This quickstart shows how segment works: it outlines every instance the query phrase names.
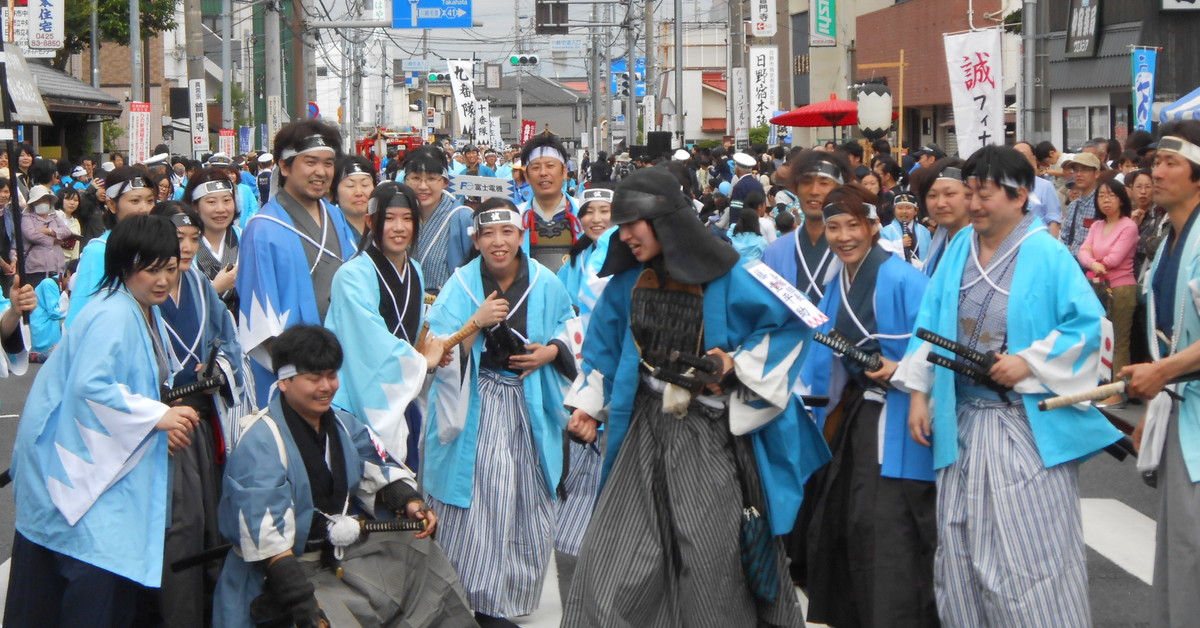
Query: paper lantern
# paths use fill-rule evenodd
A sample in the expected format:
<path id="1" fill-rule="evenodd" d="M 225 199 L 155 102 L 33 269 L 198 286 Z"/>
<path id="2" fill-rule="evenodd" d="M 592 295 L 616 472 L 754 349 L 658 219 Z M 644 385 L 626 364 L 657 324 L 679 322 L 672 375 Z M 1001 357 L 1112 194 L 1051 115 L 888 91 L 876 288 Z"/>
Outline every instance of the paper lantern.
<path id="1" fill-rule="evenodd" d="M 860 130 L 867 138 L 874 140 L 886 136 L 892 125 L 892 95 L 889 88 L 885 85 L 876 83 L 867 83 L 856 86 L 856 90 L 859 109 L 858 114 Z"/>

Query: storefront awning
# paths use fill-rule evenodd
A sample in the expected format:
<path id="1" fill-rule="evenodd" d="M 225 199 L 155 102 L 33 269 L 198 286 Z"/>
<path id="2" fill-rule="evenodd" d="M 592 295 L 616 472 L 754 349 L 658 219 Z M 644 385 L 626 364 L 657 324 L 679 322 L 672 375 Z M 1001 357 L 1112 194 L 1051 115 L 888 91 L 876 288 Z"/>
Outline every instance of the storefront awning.
<path id="1" fill-rule="evenodd" d="M 1049 34 L 1049 84 L 1053 91 L 1085 89 L 1104 89 L 1118 87 L 1130 88 L 1130 46 L 1138 45 L 1142 22 L 1130 22 L 1105 27 L 1099 37 L 1099 48 L 1095 57 L 1067 59 L 1066 54 L 1066 32 L 1057 32 Z"/>
<path id="2" fill-rule="evenodd" d="M 121 116 L 123 107 L 120 99 L 83 82 L 64 72 L 36 61 L 28 63 L 30 71 L 36 80 L 47 109 L 51 113 L 81 114 L 115 118 Z"/>

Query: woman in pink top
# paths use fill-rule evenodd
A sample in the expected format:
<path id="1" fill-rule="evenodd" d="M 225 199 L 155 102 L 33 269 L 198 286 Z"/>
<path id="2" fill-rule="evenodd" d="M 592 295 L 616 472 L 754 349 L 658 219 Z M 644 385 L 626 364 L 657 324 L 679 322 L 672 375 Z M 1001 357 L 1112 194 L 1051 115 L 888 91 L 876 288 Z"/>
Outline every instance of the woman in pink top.
<path id="1" fill-rule="evenodd" d="M 1096 204 L 1099 215 L 1091 226 L 1087 237 L 1077 254 L 1078 259 L 1092 281 L 1107 280 L 1112 292 L 1107 314 L 1114 327 L 1115 345 L 1113 356 L 1113 373 L 1117 372 L 1129 363 L 1130 340 L 1133 314 L 1136 306 L 1136 282 L 1133 271 L 1133 263 L 1139 236 L 1138 226 L 1131 218 L 1132 204 L 1125 187 L 1122 183 L 1110 179 L 1099 184 L 1096 195 Z M 1109 405 L 1120 403 L 1122 398 L 1117 394 L 1098 405 Z"/>

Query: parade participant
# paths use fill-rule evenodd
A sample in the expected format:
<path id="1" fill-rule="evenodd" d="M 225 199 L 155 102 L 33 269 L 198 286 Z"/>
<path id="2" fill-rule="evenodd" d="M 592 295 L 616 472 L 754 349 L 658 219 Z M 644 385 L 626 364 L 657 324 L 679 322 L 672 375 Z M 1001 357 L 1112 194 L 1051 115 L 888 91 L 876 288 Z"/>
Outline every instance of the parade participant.
<path id="1" fill-rule="evenodd" d="M 823 211 L 827 237 L 842 263 L 837 279 L 829 283 L 819 307 L 831 320 L 817 331 L 836 330 L 866 354 L 882 354 L 875 370 L 836 354 L 826 345 L 815 345 L 802 366 L 801 379 L 812 394 L 829 396 L 830 407 L 813 409 L 833 450 L 833 460 L 811 482 L 814 517 L 808 527 L 808 621 L 836 626 L 938 626 L 933 584 L 933 559 L 936 546 L 935 491 L 931 449 L 908 438 L 909 395 L 888 385 L 888 380 L 903 355 L 917 315 L 928 278 L 898 257 L 879 246 L 880 232 L 871 195 L 858 184 L 848 184 L 829 193 Z M 915 212 L 915 198 L 905 201 Z"/>
<path id="2" fill-rule="evenodd" d="M 504 172 L 501 171 L 501 167 L 498 163 L 500 155 L 493 148 L 488 148 L 484 155 L 484 165 L 481 166 L 481 173 L 485 176 L 509 178 L 511 175 L 511 168 Z"/>
<path id="3" fill-rule="evenodd" d="M 340 211 L 334 211 L 325 200 L 330 191 L 335 162 L 341 151 L 340 136 L 335 128 L 319 120 L 309 119 L 285 125 L 275 136 L 274 151 L 279 155 L 278 174 L 283 185 L 244 229 L 239 249 L 239 269 L 236 282 L 240 312 L 239 321 L 242 346 L 251 359 L 259 406 L 266 406 L 272 371 L 269 354 L 269 342 L 287 327 L 300 324 L 320 324 L 329 306 L 333 275 L 355 248 L 352 233 Z"/>
<path id="4" fill-rule="evenodd" d="M 939 264 L 947 248 L 957 233 L 970 223 L 968 208 L 973 191 L 963 183 L 961 168 L 964 162 L 956 158 L 944 158 L 917 172 L 912 179 L 918 203 L 922 203 L 926 215 L 931 216 L 937 223 L 937 227 L 927 247 L 927 252 L 922 270 L 928 276 L 932 276 Z"/>
<path id="5" fill-rule="evenodd" d="M 767 242 L 762 233 L 763 228 L 758 216 L 756 208 L 747 205 L 739 218 L 738 222 L 730 228 L 730 242 L 739 255 L 742 264 L 746 264 L 761 259 L 763 253 L 767 247 Z M 773 221 L 770 231 L 774 232 Z"/>
<path id="6" fill-rule="evenodd" d="M 1086 238 L 1088 229 L 1096 216 L 1095 192 L 1097 187 L 1098 175 L 1101 168 L 1100 162 L 1094 154 L 1089 152 L 1081 152 L 1065 162 L 1062 167 L 1071 175 L 1074 185 L 1074 192 L 1079 196 L 1069 204 L 1063 216 L 1061 235 L 1062 241 L 1069 249 L 1074 256 Z"/>
<path id="7" fill-rule="evenodd" d="M 463 328 L 479 330 L 458 347 L 448 367 L 438 369 L 430 395 L 425 440 L 423 487 L 442 522 L 439 540 L 459 573 L 481 626 L 514 626 L 506 618 L 529 614 L 537 608 L 555 536 L 555 492 L 563 470 L 563 394 L 574 373 L 574 356 L 563 341 L 567 321 L 575 315 L 568 295 L 554 274 L 520 249 L 522 223 L 516 210 L 506 199 L 488 199 L 475 214 L 472 239 L 480 255 L 458 269 L 444 287 L 428 316 L 431 334 L 446 336 Z"/>
<path id="8" fill-rule="evenodd" d="M 174 452 L 171 457 L 170 518 L 164 544 L 164 570 L 158 610 L 165 626 L 201 628 L 210 624 L 212 613 L 212 597 L 217 573 L 216 569 L 198 568 L 174 572 L 170 564 L 218 545 L 217 514 L 221 469 L 236 429 L 236 421 L 252 409 L 234 320 L 205 276 L 193 264 L 202 240 L 203 222 L 179 200 L 158 203 L 151 214 L 169 219 L 174 226 L 179 244 L 179 279 L 169 289 L 169 296 L 159 307 L 173 353 L 179 363 L 172 382 L 177 386 L 197 382 L 215 345 L 233 397 L 226 401 L 219 395 L 201 392 L 183 398 L 179 403 L 194 408 L 200 420 L 187 446 Z"/>
<path id="9" fill-rule="evenodd" d="M 376 184 L 375 172 L 370 159 L 357 155 L 346 155 L 339 160 L 335 169 L 333 189 L 335 203 L 342 212 L 355 237 L 355 242 L 359 242 L 366 230 L 367 203 Z"/>
<path id="10" fill-rule="evenodd" d="M 433 145 L 424 145 L 411 152 L 405 160 L 405 172 L 404 183 L 414 191 L 420 206 L 419 226 L 425 236 L 417 241 L 413 257 L 421 266 L 426 290 L 435 293 L 441 289 L 454 271 L 466 260 L 472 248 L 468 230 L 472 221 L 472 209 L 459 204 L 454 196 L 446 192 L 449 182 L 449 165 L 442 151 Z"/>
<path id="11" fill-rule="evenodd" d="M 65 325 L 69 329 L 74 319 L 99 289 L 105 272 L 105 253 L 108 236 L 118 223 L 132 216 L 149 214 L 154 204 L 155 192 L 144 172 L 132 167 L 121 167 L 106 175 L 101 188 L 98 188 L 97 200 L 103 200 L 104 206 L 102 221 L 106 231 L 90 240 L 81 252 L 79 264 Z"/>
<path id="12" fill-rule="evenodd" d="M 733 186 L 730 195 L 730 204 L 728 220 L 724 226 L 731 226 L 737 223 L 746 198 L 753 192 L 757 192 L 765 197 L 765 190 L 753 171 L 757 165 L 757 160 L 751 155 L 741 152 L 733 154 L 734 170 Z"/>
<path id="13" fill-rule="evenodd" d="M 918 269 L 922 268 L 931 251 L 931 236 L 929 230 L 919 223 L 916 219 L 918 212 L 918 200 L 916 195 L 908 192 L 901 192 L 894 197 L 892 204 L 894 220 L 880 231 L 880 235 L 883 239 L 901 243 L 903 250 L 903 258 Z"/>
<path id="14" fill-rule="evenodd" d="M 916 325 L 985 354 L 995 352 L 995 363 L 983 369 L 982 383 L 928 363 L 930 350 L 946 357 L 946 351 L 914 337 L 891 383 L 911 393 L 909 423 L 912 439 L 927 447 L 932 442 L 938 497 L 935 590 L 941 622 L 953 626 L 1091 626 L 1077 479 L 1077 464 L 1121 436 L 1094 408 L 1069 407 L 1042 412 L 1036 404 L 1051 394 L 1070 394 L 1093 388 L 1099 379 L 1103 311 L 1074 258 L 1026 208 L 1035 173 L 1027 161 L 1012 148 L 990 145 L 979 150 L 964 164 L 963 175 L 973 193 L 970 209 L 972 227 L 953 239 L 926 291 Z"/>
<path id="15" fill-rule="evenodd" d="M 520 206 L 529 202 L 533 197 L 532 187 L 526 179 L 524 166 L 519 158 L 510 162 L 511 179 L 515 187 L 509 198 L 515 205 Z"/>
<path id="16" fill-rule="evenodd" d="M 1196 225 L 1200 210 L 1200 122 L 1193 120 L 1163 124 L 1154 159 L 1154 203 L 1166 210 L 1170 229 L 1156 252 L 1146 285 L 1147 331 L 1153 362 L 1131 365 L 1117 374 L 1128 379 L 1128 395 L 1149 401 L 1146 417 L 1134 435 L 1136 443 L 1140 437 L 1139 471 L 1156 474 L 1159 496 L 1151 620 L 1153 628 L 1171 628 L 1191 624 L 1200 610 L 1200 599 L 1196 595 L 1196 575 L 1200 570 L 1200 561 L 1192 550 L 1200 533 L 1197 514 L 1199 470 L 1195 453 L 1200 442 L 1196 429 L 1200 422 L 1200 386 L 1196 381 L 1167 385 L 1172 378 L 1200 369 L 1200 312 L 1196 303 L 1200 286 L 1200 229 Z M 1179 395 L 1172 400 L 1167 390 Z"/>
<path id="17" fill-rule="evenodd" d="M 439 340 L 427 335 L 424 344 L 419 343 L 424 293 L 420 265 L 408 255 L 420 231 L 416 216 L 420 208 L 414 192 L 406 185 L 386 181 L 372 192 L 366 215 L 367 233 L 359 253 L 341 268 L 334 277 L 331 306 L 324 325 L 337 334 L 347 354 L 339 374 L 341 385 L 333 403 L 363 419 L 378 434 L 391 457 L 418 471 L 422 416 L 414 402 L 423 389 L 427 373 L 441 362 L 443 351 Z"/>
<path id="18" fill-rule="evenodd" d="M 34 381 L 18 427 L 11 473 L 15 488 L 16 528 L 4 626 L 131 626 L 154 615 L 153 591 L 162 581 L 164 535 L 168 521 L 168 451 L 177 452 L 187 446 L 199 418 L 188 406 L 169 407 L 160 401 L 160 389 L 171 384 L 172 357 L 157 306 L 166 299 L 178 273 L 179 248 L 171 221 L 157 216 L 135 216 L 122 221 L 107 237 L 101 292 L 91 299 Z"/>
<path id="19" fill-rule="evenodd" d="M 579 200 L 579 218 L 584 231 L 571 250 L 570 257 L 559 270 L 558 275 L 579 314 L 579 322 L 585 338 L 592 311 L 609 278 L 598 276 L 605 259 L 610 242 L 616 230 L 610 226 L 613 194 L 612 183 L 599 183 L 584 191 Z M 558 508 L 555 547 L 555 564 L 558 580 L 560 600 L 565 604 L 581 544 L 599 491 L 601 454 L 595 445 L 572 441 L 568 445 L 567 471 L 562 483 Z"/>
<path id="20" fill-rule="evenodd" d="M 1131 217 L 1132 205 L 1124 185 L 1112 178 L 1099 183 L 1096 194 L 1098 218 L 1091 226 L 1086 240 L 1080 247 L 1076 257 L 1097 290 L 1108 297 L 1101 302 L 1113 327 L 1112 374 L 1116 373 L 1130 363 L 1131 328 L 1136 301 L 1137 284 L 1134 277 L 1134 258 L 1138 241 L 1138 227 Z M 1100 405 L 1116 405 L 1123 402 L 1122 395 L 1116 394 L 1102 401 Z"/>
<path id="21" fill-rule="evenodd" d="M 763 262 L 791 282 L 813 302 L 820 302 L 824 287 L 836 272 L 836 256 L 830 250 L 825 236 L 822 211 L 826 194 L 850 179 L 850 170 L 844 160 L 834 154 L 820 151 L 804 151 L 790 164 L 791 176 L 789 184 L 800 199 L 804 222 L 791 237 L 780 238 L 764 252 Z"/>
<path id="22" fill-rule="evenodd" d="M 460 585 L 444 553 L 431 538 L 438 528 L 438 517 L 422 502 L 413 473 L 390 458 L 381 458 L 382 449 L 366 425 L 352 415 L 332 408 L 331 401 L 338 389 L 343 353 L 335 334 L 319 326 L 301 325 L 284 330 L 273 342 L 271 350 L 279 392 L 263 410 L 241 420 L 242 435 L 227 460 L 219 510 L 220 532 L 237 549 L 226 556 L 216 591 L 214 627 L 247 628 L 254 625 L 321 626 L 358 626 L 470 627 L 474 625 Z M 392 515 L 426 521 L 425 529 L 415 534 L 399 531 L 379 532 L 337 549 L 330 545 L 355 539 L 359 525 L 341 520 L 347 514 L 369 519 L 390 519 Z M 345 525 L 351 526 L 348 540 L 340 537 Z"/>
<path id="23" fill-rule="evenodd" d="M 202 245 L 196 254 L 194 262 L 199 271 L 212 282 L 212 286 L 235 318 L 239 315 L 239 302 L 236 284 L 238 269 L 239 234 L 240 229 L 233 225 L 236 218 L 235 188 L 219 170 L 205 167 L 192 175 L 185 190 L 185 202 L 196 211 L 202 224 Z"/>
<path id="24" fill-rule="evenodd" d="M 29 348 L 25 337 L 22 332 L 22 313 L 33 312 L 39 308 L 38 294 L 35 286 L 20 283 L 18 279 L 14 284 L 14 290 L 10 294 L 12 301 L 7 297 L 0 295 L 0 379 L 11 375 L 24 375 L 30 361 Z M 31 320 L 35 317 L 36 313 L 31 315 Z"/>
<path id="25" fill-rule="evenodd" d="M 242 180 L 241 171 L 232 158 L 225 153 L 219 152 L 210 156 L 204 164 L 205 168 L 214 170 L 224 175 L 235 188 L 235 200 L 238 210 L 239 227 L 244 230 L 249 220 L 259 211 L 259 204 L 257 200 L 257 189 Z"/>
<path id="26" fill-rule="evenodd" d="M 525 164 L 525 173 L 532 188 L 532 196 L 527 202 L 520 205 L 525 238 L 523 248 L 528 255 L 554 272 L 558 271 L 570 249 L 577 241 L 582 229 L 577 217 L 578 209 L 576 200 L 565 193 L 563 186 L 567 173 L 566 166 L 567 154 L 557 137 L 547 132 L 538 135 L 526 142 L 521 151 L 521 163 Z"/>
<path id="27" fill-rule="evenodd" d="M 696 220 L 691 206 L 669 173 L 655 167 L 634 172 L 616 187 L 612 221 L 619 225 L 620 240 L 611 242 L 602 274 L 613 276 L 593 312 L 583 353 L 583 368 L 565 403 L 575 409 L 568 429 L 589 443 L 603 420 L 605 435 L 604 486 L 585 537 L 564 615 L 563 626 L 797 626 L 803 624 L 780 541 L 770 537 L 787 532 L 795 519 L 806 475 L 829 458 L 827 448 L 791 393 L 809 332 L 779 299 L 738 264 L 737 254 Z M 703 388 L 693 385 L 687 367 L 669 357 L 676 351 L 714 365 L 713 382 Z M 740 557 L 747 550 L 764 559 L 749 569 Z M 763 533 L 743 538 L 739 530 L 744 524 Z"/>

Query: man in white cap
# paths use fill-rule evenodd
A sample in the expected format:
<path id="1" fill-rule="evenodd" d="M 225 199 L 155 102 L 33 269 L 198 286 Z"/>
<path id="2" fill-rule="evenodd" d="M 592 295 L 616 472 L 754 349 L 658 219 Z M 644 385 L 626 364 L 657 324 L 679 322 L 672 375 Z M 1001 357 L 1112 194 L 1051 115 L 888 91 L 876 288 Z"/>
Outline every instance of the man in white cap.
<path id="1" fill-rule="evenodd" d="M 273 167 L 273 155 L 268 152 L 263 152 L 257 158 L 258 168 L 258 172 L 256 176 L 256 182 L 259 192 L 259 197 L 262 203 L 264 203 L 269 200 L 270 192 L 270 180 Z"/>
<path id="2" fill-rule="evenodd" d="M 733 155 L 734 165 L 734 183 L 730 196 L 729 218 L 728 225 L 736 224 L 743 206 L 745 198 L 752 192 L 756 191 L 765 196 L 765 191 L 760 181 L 752 173 L 757 164 L 755 157 L 744 152 L 738 152 Z"/>
<path id="3" fill-rule="evenodd" d="M 1067 245 L 1073 255 L 1077 253 L 1087 236 L 1090 224 L 1096 214 L 1095 192 L 1098 186 L 1098 177 L 1101 166 L 1099 159 L 1091 152 L 1081 152 L 1064 162 L 1063 167 L 1071 176 L 1075 186 L 1075 190 L 1079 192 L 1079 198 L 1069 204 L 1064 214 L 1060 233 L 1062 242 Z"/>

